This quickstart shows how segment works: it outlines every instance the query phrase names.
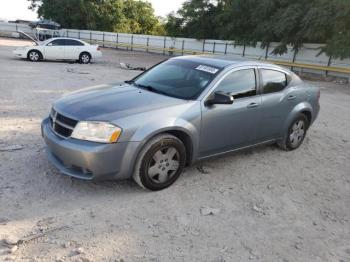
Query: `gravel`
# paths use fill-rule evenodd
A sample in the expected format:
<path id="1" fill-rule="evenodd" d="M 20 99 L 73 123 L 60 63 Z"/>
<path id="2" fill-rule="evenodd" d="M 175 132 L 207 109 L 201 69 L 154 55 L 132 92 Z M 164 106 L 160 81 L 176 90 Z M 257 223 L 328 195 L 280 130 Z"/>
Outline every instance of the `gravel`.
<path id="1" fill-rule="evenodd" d="M 19 45 L 24 42 L 0 40 L 0 148 L 15 149 L 0 151 L 0 219 L 0 239 L 11 239 L 11 243 L 32 235 L 42 236 L 22 243 L 14 253 L 9 254 L 8 247 L 0 245 L 0 261 L 209 261 L 350 261 L 350 86 L 324 82 L 312 82 L 322 88 L 320 116 L 309 131 L 303 145 L 297 151 L 285 152 L 274 146 L 266 146 L 205 161 L 196 166 L 189 167 L 174 185 L 160 192 L 145 192 L 131 181 L 94 183 L 75 180 L 60 174 L 48 163 L 44 150 L 44 144 L 40 134 L 40 122 L 48 114 L 52 102 L 63 95 L 80 88 L 130 79 L 139 72 L 120 69 L 119 63 L 127 63 L 133 66 L 148 67 L 166 58 L 165 56 L 117 50 L 104 50 L 104 57 L 89 65 L 71 64 L 64 62 L 46 62 L 32 63 L 12 57 L 13 45 Z"/>

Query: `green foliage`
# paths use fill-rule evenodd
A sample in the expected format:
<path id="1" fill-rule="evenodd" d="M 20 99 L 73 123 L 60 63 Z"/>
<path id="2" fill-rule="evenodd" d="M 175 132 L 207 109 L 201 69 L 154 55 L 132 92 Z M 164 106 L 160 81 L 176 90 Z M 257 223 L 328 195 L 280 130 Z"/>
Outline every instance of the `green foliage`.
<path id="1" fill-rule="evenodd" d="M 165 34 L 164 27 L 155 15 L 151 4 L 145 1 L 129 0 L 27 0 L 31 2 L 31 9 L 37 10 L 39 16 L 47 19 L 51 19 L 59 23 L 66 28 L 83 29 L 105 31 L 144 34 L 152 34 L 161 35 Z"/>
<path id="2" fill-rule="evenodd" d="M 254 46 L 260 41 L 263 48 L 271 42 L 281 42 L 273 51 L 274 55 L 286 53 L 290 44 L 296 51 L 301 48 L 303 43 L 311 42 L 327 44 L 320 51 L 337 58 L 350 57 L 350 0 L 232 0 L 187 0 L 179 11 L 168 15 L 165 27 L 170 36 L 193 37 L 200 39 L 206 39 L 210 38 L 235 40 L 235 44 L 242 44 Z"/>

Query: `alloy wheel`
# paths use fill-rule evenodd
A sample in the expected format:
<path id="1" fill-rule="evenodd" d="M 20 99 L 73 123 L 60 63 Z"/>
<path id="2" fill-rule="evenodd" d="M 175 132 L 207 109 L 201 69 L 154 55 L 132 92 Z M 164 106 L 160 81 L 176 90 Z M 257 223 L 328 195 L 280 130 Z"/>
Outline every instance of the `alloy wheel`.
<path id="1" fill-rule="evenodd" d="M 297 147 L 302 141 L 304 137 L 305 133 L 305 125 L 304 121 L 300 120 L 298 120 L 293 124 L 291 132 L 289 136 L 290 143 L 292 147 Z"/>
<path id="2" fill-rule="evenodd" d="M 84 53 L 81 57 L 82 62 L 85 64 L 89 63 L 90 59 L 89 55 L 85 54 Z"/>
<path id="3" fill-rule="evenodd" d="M 36 52 L 30 52 L 29 57 L 31 61 L 38 61 L 40 57 L 38 53 Z"/>
<path id="4" fill-rule="evenodd" d="M 151 160 L 148 167 L 148 176 L 153 182 L 157 184 L 166 182 L 174 176 L 179 168 L 180 164 L 180 156 L 178 150 L 174 147 L 165 147 L 157 151 L 156 151 Z"/>

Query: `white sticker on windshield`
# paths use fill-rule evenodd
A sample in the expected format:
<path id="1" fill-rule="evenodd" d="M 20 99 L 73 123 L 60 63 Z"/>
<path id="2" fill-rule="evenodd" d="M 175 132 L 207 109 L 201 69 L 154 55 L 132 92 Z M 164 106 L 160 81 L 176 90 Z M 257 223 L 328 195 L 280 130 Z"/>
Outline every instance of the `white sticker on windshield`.
<path id="1" fill-rule="evenodd" d="M 219 69 L 213 67 L 202 65 L 200 65 L 196 67 L 196 69 L 202 71 L 207 72 L 212 74 L 216 74 L 219 70 Z"/>

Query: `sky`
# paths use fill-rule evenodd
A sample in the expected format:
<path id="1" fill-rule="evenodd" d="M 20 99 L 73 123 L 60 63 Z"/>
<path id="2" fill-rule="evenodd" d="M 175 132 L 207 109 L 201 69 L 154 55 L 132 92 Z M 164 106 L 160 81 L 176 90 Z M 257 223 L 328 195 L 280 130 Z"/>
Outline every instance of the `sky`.
<path id="1" fill-rule="evenodd" d="M 27 0 L 0 0 L 0 19 L 12 20 L 15 19 L 33 20 L 37 19 L 36 13 L 28 9 L 29 3 Z M 146 0 L 152 3 L 154 9 L 157 16 L 164 16 L 173 11 L 177 11 L 181 6 L 184 0 Z"/>

